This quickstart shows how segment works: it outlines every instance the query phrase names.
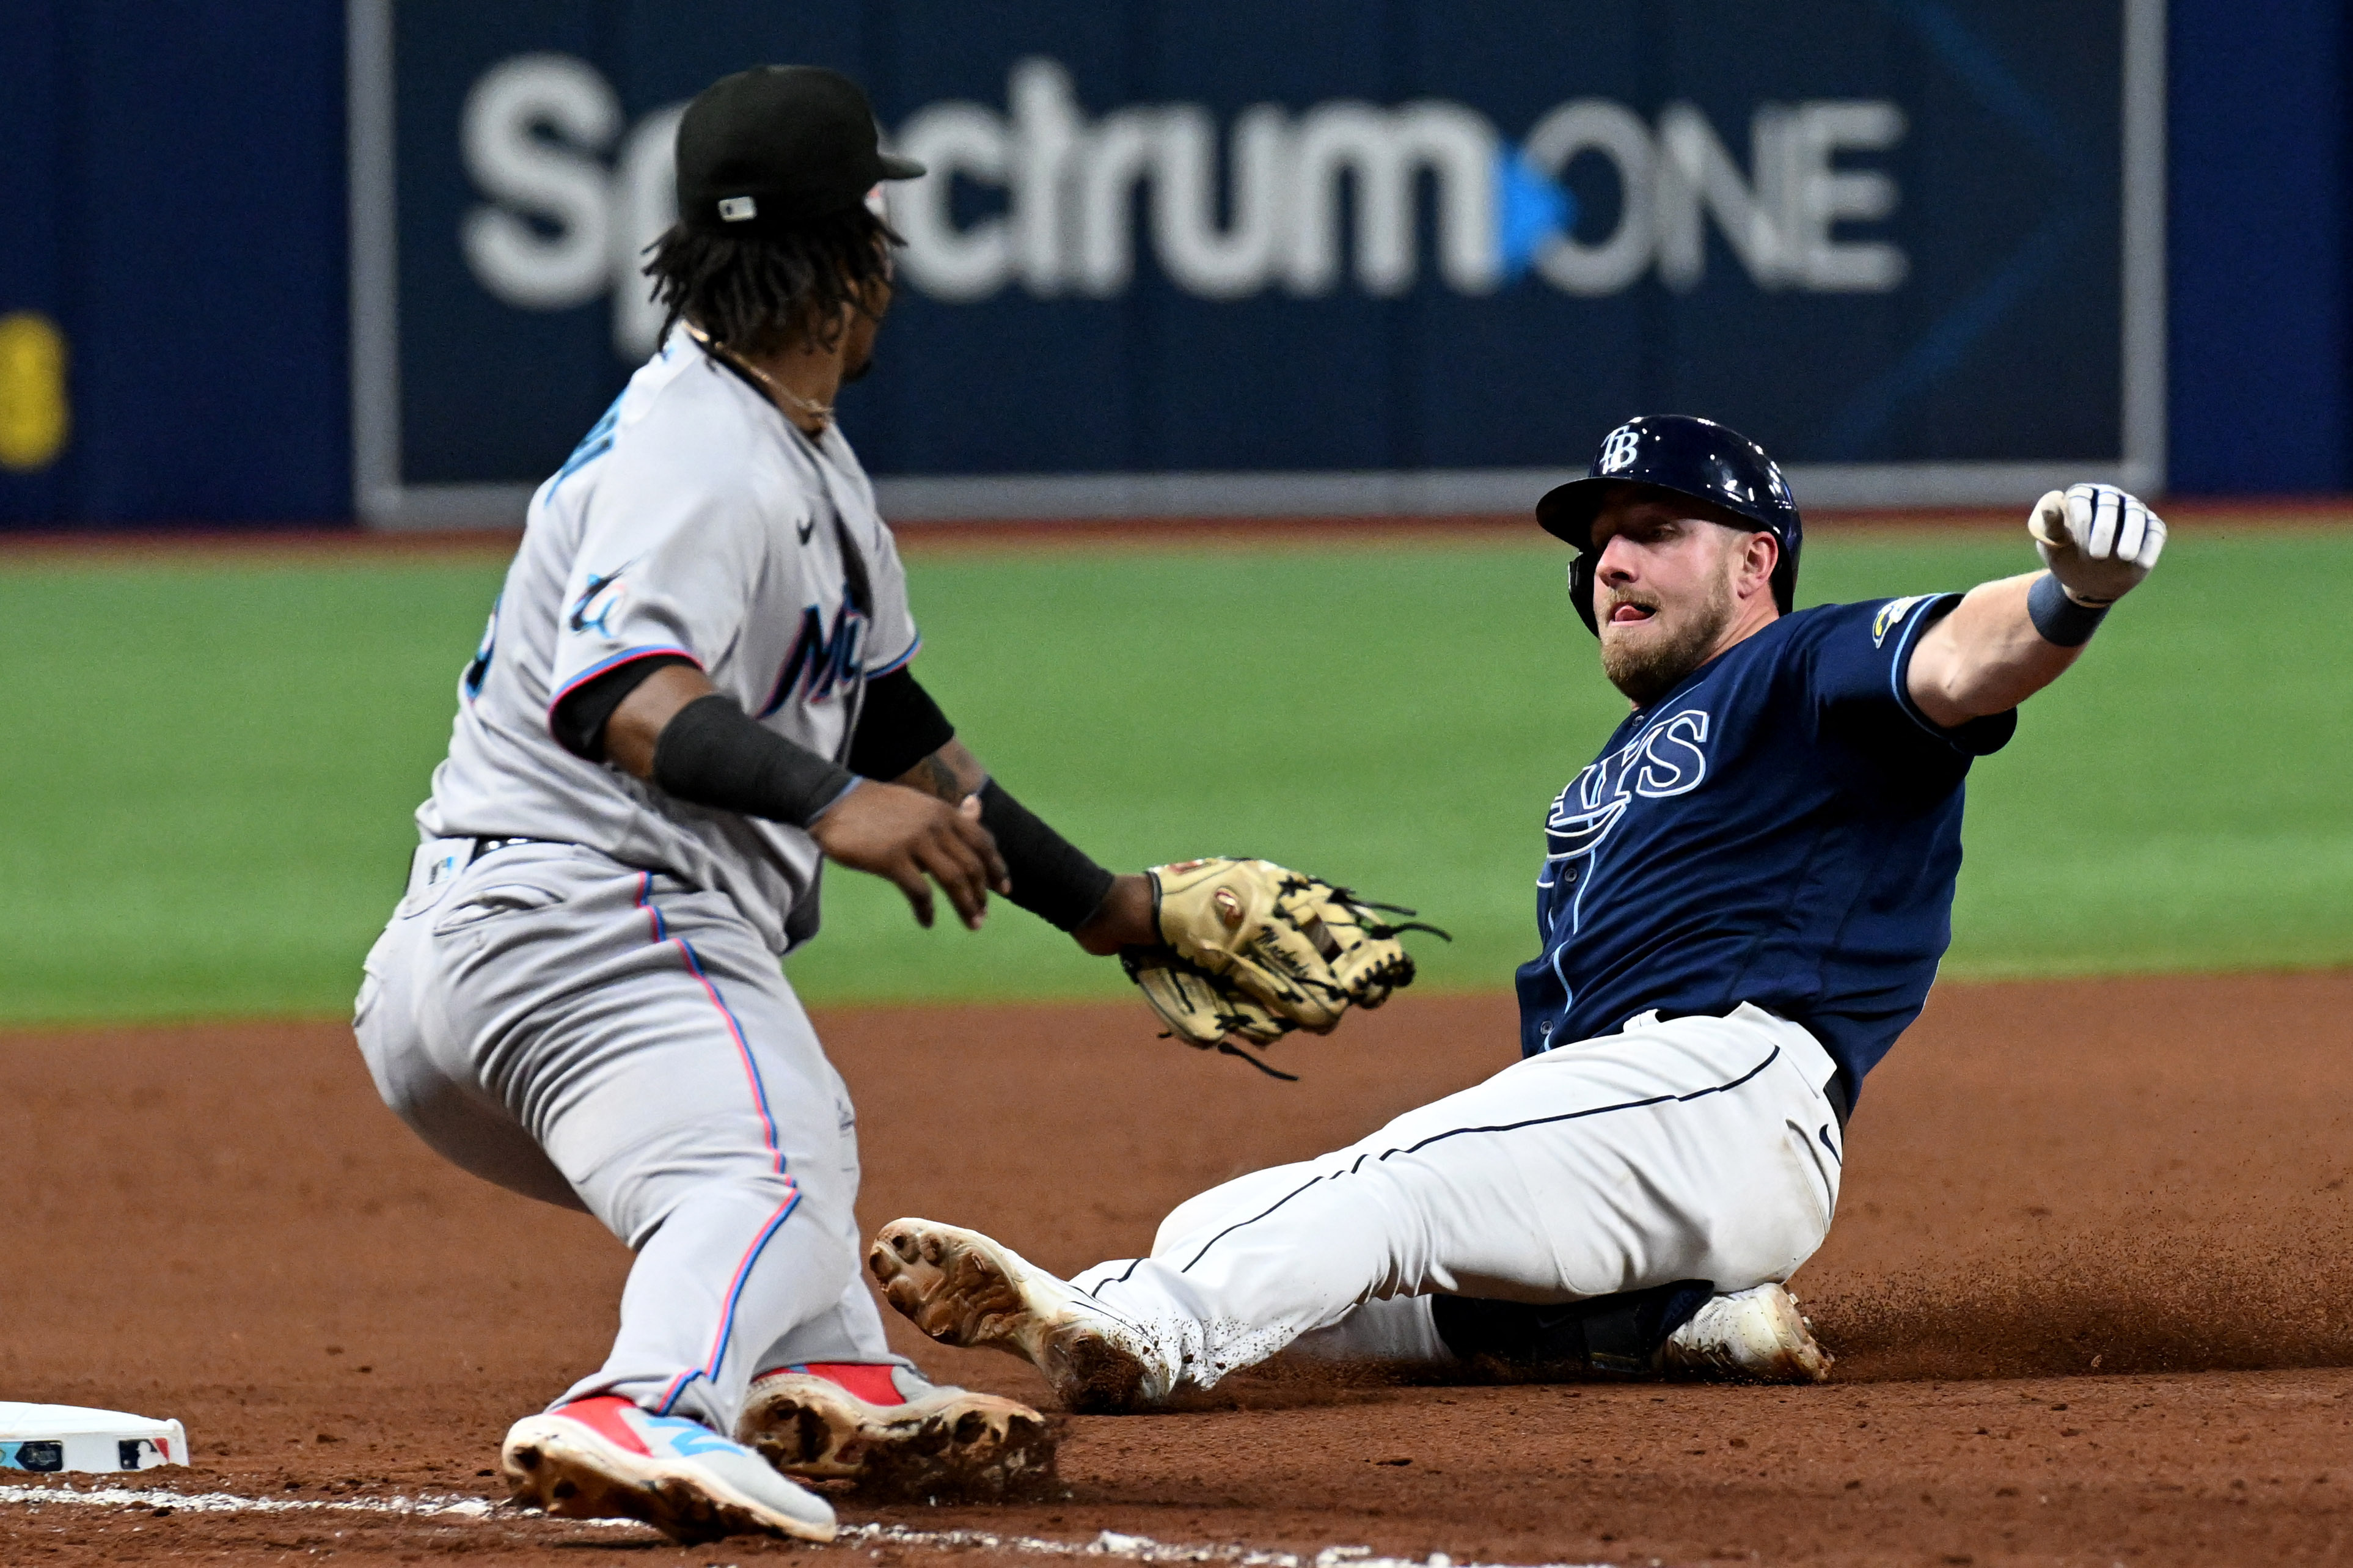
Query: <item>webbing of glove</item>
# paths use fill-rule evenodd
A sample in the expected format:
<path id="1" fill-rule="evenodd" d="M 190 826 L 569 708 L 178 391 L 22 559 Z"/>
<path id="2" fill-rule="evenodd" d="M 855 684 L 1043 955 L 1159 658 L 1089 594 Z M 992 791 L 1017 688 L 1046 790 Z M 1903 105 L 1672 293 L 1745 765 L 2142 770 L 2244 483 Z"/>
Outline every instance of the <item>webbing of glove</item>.
<path id="1" fill-rule="evenodd" d="M 1411 983 L 1417 972 L 1414 960 L 1395 938 L 1405 929 L 1429 930 L 1451 941 L 1445 933 L 1418 922 L 1389 926 L 1371 912 L 1380 908 L 1406 914 L 1412 912 L 1357 901 L 1350 890 L 1303 876 L 1287 885 L 1277 905 L 1324 954 L 1334 979 L 1356 1006 L 1368 1010 L 1379 1007 L 1396 990 Z"/>
<path id="2" fill-rule="evenodd" d="M 1219 857 L 1156 867 L 1150 870 L 1158 929 L 1176 953 L 1205 971 L 1229 981 L 1264 1009 L 1312 1033 L 1329 1033 L 1350 1004 L 1374 1008 L 1414 977 L 1414 962 L 1396 938 L 1405 929 L 1438 930 L 1417 922 L 1385 924 L 1372 911 L 1413 912 L 1371 903 L 1331 884 L 1267 861 Z"/>
<path id="3" fill-rule="evenodd" d="M 1122 968 L 1167 1028 L 1163 1038 L 1175 1037 L 1196 1048 L 1238 1056 L 1271 1076 L 1295 1082 L 1296 1076 L 1276 1069 L 1233 1044 L 1235 1034 L 1262 1047 L 1293 1030 L 1297 1025 L 1271 1013 L 1228 983 L 1164 949 L 1132 948 L 1121 951 Z"/>

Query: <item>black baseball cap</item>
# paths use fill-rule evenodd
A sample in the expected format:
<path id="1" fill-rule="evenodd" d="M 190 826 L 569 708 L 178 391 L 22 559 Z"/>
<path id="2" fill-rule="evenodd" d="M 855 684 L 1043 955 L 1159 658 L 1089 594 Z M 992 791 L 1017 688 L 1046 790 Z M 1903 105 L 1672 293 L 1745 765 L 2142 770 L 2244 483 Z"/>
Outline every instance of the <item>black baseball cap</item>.
<path id="1" fill-rule="evenodd" d="M 806 66 L 764 66 L 725 76 L 698 95 L 683 113 L 675 147 L 680 217 L 689 226 L 715 233 L 763 233 L 826 217 L 858 205 L 878 182 L 921 176 L 924 164 L 880 152 L 876 120 L 865 93 L 851 79 L 827 69 Z"/>

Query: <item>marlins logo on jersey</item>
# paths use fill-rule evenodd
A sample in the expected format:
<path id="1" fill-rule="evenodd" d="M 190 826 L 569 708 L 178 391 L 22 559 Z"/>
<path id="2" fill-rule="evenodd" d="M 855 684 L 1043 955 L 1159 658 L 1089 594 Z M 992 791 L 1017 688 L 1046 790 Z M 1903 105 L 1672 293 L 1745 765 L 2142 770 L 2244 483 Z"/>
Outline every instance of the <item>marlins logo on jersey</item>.
<path id="1" fill-rule="evenodd" d="M 773 714 L 796 696 L 813 704 L 825 702 L 858 676 L 860 654 L 871 624 L 868 617 L 845 594 L 844 600 L 835 613 L 830 633 L 827 632 L 820 607 L 812 604 L 803 609 L 797 635 L 760 716 Z"/>
<path id="2" fill-rule="evenodd" d="M 575 632 L 592 631 L 609 638 L 616 615 L 627 602 L 628 588 L 622 577 L 626 567 L 608 573 L 590 576 L 583 592 L 570 610 L 569 628 Z"/>

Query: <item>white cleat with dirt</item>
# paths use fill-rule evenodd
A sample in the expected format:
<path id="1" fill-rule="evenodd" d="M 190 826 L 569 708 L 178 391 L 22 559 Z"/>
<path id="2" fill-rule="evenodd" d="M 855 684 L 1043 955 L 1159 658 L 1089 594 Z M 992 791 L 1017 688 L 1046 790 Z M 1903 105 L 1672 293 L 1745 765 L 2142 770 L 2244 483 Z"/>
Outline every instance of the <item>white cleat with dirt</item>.
<path id="1" fill-rule="evenodd" d="M 906 1497 L 1006 1498 L 1038 1491 L 1054 1478 L 1055 1436 L 1045 1416 L 1016 1401 L 952 1386 L 935 1385 L 903 1366 L 880 1363 L 806 1363 L 774 1370 L 754 1379 L 735 1436 L 780 1470 L 805 1480 L 851 1480 L 865 1493 Z"/>
<path id="2" fill-rule="evenodd" d="M 697 1543 L 741 1534 L 767 1534 L 820 1542 L 834 1539 L 835 1515 L 827 1501 L 779 1473 L 755 1452 L 691 1420 L 653 1415 L 617 1395 L 578 1400 L 514 1423 L 505 1440 L 501 1459 L 514 1503 L 570 1519 L 628 1518 L 650 1524 L 680 1542 Z"/>
<path id="3" fill-rule="evenodd" d="M 982 1234 L 921 1219 L 901 1219 L 882 1227 L 869 1255 L 869 1266 L 890 1304 L 938 1342 L 962 1347 L 997 1349 L 1028 1360 L 1041 1372 L 1068 1408 L 1079 1413 L 1115 1413 L 1147 1408 L 1166 1401 L 1176 1376 L 1142 1332 L 1062 1281 Z"/>
<path id="4" fill-rule="evenodd" d="M 1661 1355 L 1663 1370 L 1784 1383 L 1820 1383 L 1828 1380 L 1834 1359 L 1816 1340 L 1797 1299 L 1780 1284 L 1773 1283 L 1726 1295 L 1715 1295 L 1670 1337 Z"/>

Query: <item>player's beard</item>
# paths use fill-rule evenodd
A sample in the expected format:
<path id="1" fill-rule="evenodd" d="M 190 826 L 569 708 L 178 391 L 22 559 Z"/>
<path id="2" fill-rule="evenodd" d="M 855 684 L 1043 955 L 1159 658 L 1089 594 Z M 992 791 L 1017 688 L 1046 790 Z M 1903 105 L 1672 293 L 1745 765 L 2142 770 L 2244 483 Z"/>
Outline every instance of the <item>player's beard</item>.
<path id="1" fill-rule="evenodd" d="M 1722 575 L 1712 577 L 1704 601 L 1692 608 L 1687 619 L 1661 636 L 1612 638 L 1605 633 L 1601 640 L 1601 662 L 1607 678 L 1637 706 L 1645 706 L 1671 690 L 1703 662 L 1732 619 L 1736 609 L 1729 581 Z M 1650 626 L 1655 626 L 1662 616 L 1655 606 Z"/>

